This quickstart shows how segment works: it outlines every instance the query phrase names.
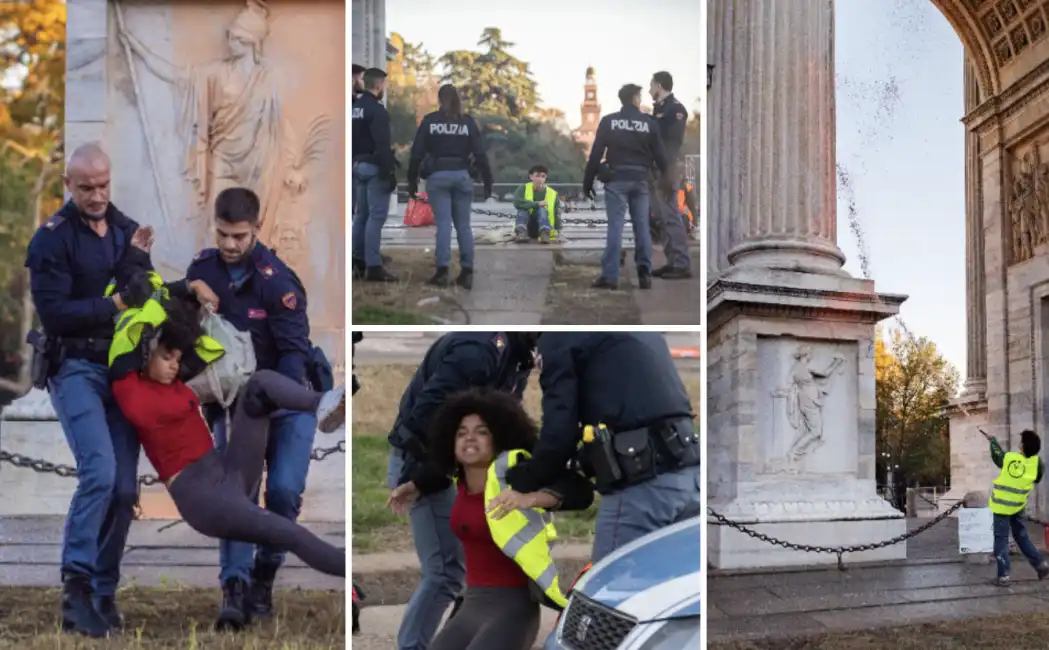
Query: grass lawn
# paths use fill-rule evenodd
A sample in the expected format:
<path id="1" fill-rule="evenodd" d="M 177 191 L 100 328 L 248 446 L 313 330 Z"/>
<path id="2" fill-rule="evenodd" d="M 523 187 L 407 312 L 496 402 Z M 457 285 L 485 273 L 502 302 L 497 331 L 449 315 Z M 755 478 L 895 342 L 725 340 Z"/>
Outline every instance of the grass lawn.
<path id="1" fill-rule="evenodd" d="M 911 650 L 963 649 L 968 650 L 1023 650 L 1049 647 L 1049 619 L 1043 613 L 1008 615 L 990 618 L 948 621 L 940 623 L 904 626 L 856 632 L 821 635 L 802 638 L 727 642 L 709 641 L 707 647 L 711 650 Z"/>
<path id="2" fill-rule="evenodd" d="M 120 591 L 118 599 L 127 621 L 125 630 L 108 639 L 94 640 L 59 632 L 59 592 L 55 589 L 29 588 L 0 588 L 0 648 L 15 650 L 124 650 L 137 649 L 162 650 L 323 650 L 345 648 L 346 626 L 345 594 L 340 591 L 277 591 L 275 598 L 275 617 L 270 621 L 256 624 L 239 634 L 213 632 L 212 626 L 220 601 L 218 589 L 132 588 Z"/>
<path id="3" fill-rule="evenodd" d="M 351 283 L 353 306 L 353 324 L 358 325 L 432 325 L 437 324 L 432 317 L 444 318 L 453 323 L 465 322 L 463 314 L 452 304 L 444 300 L 422 305 L 418 303 L 426 298 L 445 297 L 453 300 L 466 291 L 454 286 L 444 290 L 424 284 L 434 273 L 434 252 L 417 249 L 394 248 L 383 251 L 393 259 L 387 268 L 401 280 L 396 283 L 370 283 L 353 278 Z M 456 255 L 449 271 L 453 280 L 459 271 Z"/>
<path id="4" fill-rule="evenodd" d="M 390 448 L 386 438 L 392 427 L 401 397 L 415 370 L 415 366 L 399 364 L 360 364 L 355 369 L 362 386 L 352 402 L 352 509 L 351 546 L 354 553 L 412 550 L 413 544 L 408 521 L 394 515 L 384 506 L 387 497 L 386 478 L 387 458 Z M 591 542 L 596 507 L 592 507 L 585 512 L 556 514 L 556 522 L 559 538 L 563 541 Z M 541 394 L 537 377 L 533 374 L 526 389 L 524 403 L 526 409 L 538 422 L 541 414 Z M 699 376 L 688 375 L 683 378 L 694 403 L 700 394 Z"/>

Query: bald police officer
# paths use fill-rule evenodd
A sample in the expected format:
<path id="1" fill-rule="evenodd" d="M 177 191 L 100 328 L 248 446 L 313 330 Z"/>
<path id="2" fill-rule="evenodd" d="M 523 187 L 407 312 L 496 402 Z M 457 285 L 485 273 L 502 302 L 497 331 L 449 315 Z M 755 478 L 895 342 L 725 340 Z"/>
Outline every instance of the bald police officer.
<path id="1" fill-rule="evenodd" d="M 648 184 L 651 170 L 655 165 L 665 179 L 669 168 L 666 151 L 655 120 L 640 111 L 640 86 L 629 84 L 620 88 L 619 95 L 622 106 L 620 111 L 603 117 L 598 127 L 584 176 L 583 189 L 585 195 L 594 198 L 593 184 L 601 167 L 602 157 L 606 158 L 607 168 L 600 179 L 604 183 L 608 224 L 601 276 L 592 284 L 596 288 L 617 289 L 620 265 L 620 254 L 625 213 L 629 209 L 635 240 L 635 258 L 640 289 L 651 288 L 651 264 L 652 244 L 649 223 L 650 194 Z"/>
<path id="2" fill-rule="evenodd" d="M 351 240 L 353 273 L 369 282 L 396 282 L 398 278 L 384 269 L 381 251 L 382 229 L 388 215 L 390 194 L 396 190 L 395 160 L 391 146 L 391 136 L 389 116 L 381 101 L 384 95 L 387 83 L 385 71 L 372 67 L 362 74 L 363 91 L 352 103 L 352 172 L 354 183 L 356 212 L 353 217 Z"/>
<path id="3" fill-rule="evenodd" d="M 654 102 L 653 113 L 660 129 L 660 133 L 667 151 L 669 170 L 665 173 L 671 177 L 662 184 L 652 202 L 652 209 L 655 231 L 665 238 L 664 250 L 667 261 L 666 265 L 652 272 L 653 276 L 668 280 L 691 278 L 691 259 L 689 253 L 687 232 L 680 213 L 678 201 L 679 158 L 685 135 L 688 113 L 685 107 L 673 94 L 673 78 L 669 72 L 661 71 L 654 74 L 650 84 L 649 92 Z"/>

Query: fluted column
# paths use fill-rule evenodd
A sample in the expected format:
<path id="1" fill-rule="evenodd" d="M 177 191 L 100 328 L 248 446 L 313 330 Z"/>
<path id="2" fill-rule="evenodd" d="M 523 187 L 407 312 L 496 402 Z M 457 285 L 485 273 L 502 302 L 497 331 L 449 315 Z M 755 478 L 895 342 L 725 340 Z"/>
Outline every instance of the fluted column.
<path id="1" fill-rule="evenodd" d="M 715 242 L 710 264 L 723 274 L 732 267 L 777 267 L 840 274 L 845 259 L 836 242 L 835 94 L 834 71 L 834 0 L 721 0 L 710 4 L 710 47 L 715 68 L 709 103 L 711 132 L 711 188 L 711 240 Z"/>
<path id="2" fill-rule="evenodd" d="M 967 351 L 965 393 L 976 394 L 985 392 L 987 387 L 986 300 L 984 257 L 985 242 L 982 214 L 982 164 L 980 159 L 978 136 L 967 129 L 965 136 L 966 237 L 966 258 L 967 280 L 966 285 Z M 966 54 L 964 66 L 964 107 L 967 115 L 980 104 L 978 81 Z"/>

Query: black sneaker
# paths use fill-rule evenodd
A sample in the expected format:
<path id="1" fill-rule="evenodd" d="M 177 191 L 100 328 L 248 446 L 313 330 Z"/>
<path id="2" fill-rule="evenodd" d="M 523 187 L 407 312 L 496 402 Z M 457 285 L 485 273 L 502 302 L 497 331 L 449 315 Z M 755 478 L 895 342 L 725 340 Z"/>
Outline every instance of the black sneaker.
<path id="1" fill-rule="evenodd" d="M 472 290 L 473 282 L 473 271 L 470 269 L 462 269 L 456 280 L 457 285 L 467 290 Z"/>
<path id="2" fill-rule="evenodd" d="M 427 282 L 428 285 L 440 287 L 447 287 L 450 283 L 448 267 L 437 267 L 435 273 Z"/>
<path id="3" fill-rule="evenodd" d="M 599 277 L 591 286 L 594 288 L 603 288 L 611 290 L 616 290 L 618 287 L 618 283 L 608 280 L 603 277 Z"/>
<path id="4" fill-rule="evenodd" d="M 248 606 L 248 599 L 249 585 L 241 578 L 232 578 L 222 584 L 223 599 L 220 612 L 215 623 L 215 629 L 219 631 L 240 631 L 250 623 L 250 610 Z"/>
<path id="5" fill-rule="evenodd" d="M 639 289 L 646 290 L 651 289 L 652 285 L 652 278 L 650 274 L 646 272 L 639 272 L 638 276 L 639 284 Z"/>
<path id="6" fill-rule="evenodd" d="M 665 265 L 661 267 L 652 271 L 651 275 L 658 278 L 662 277 L 666 273 L 674 268 L 669 265 Z"/>
<path id="7" fill-rule="evenodd" d="M 112 628 L 121 629 L 124 623 L 124 616 L 116 605 L 115 596 L 96 596 L 94 605 L 97 612 L 108 625 Z"/>
<path id="8" fill-rule="evenodd" d="M 367 269 L 364 277 L 364 281 L 371 282 L 394 283 L 399 281 L 398 277 L 389 272 L 382 266 L 377 266 L 375 267 L 367 267 Z"/>
<path id="9" fill-rule="evenodd" d="M 93 638 L 105 638 L 109 636 L 111 629 L 108 623 L 96 610 L 92 602 L 92 593 L 89 577 L 80 575 L 63 576 L 63 588 L 61 600 L 61 627 L 63 631 L 80 634 Z"/>
<path id="10" fill-rule="evenodd" d="M 658 276 L 665 280 L 688 279 L 692 277 L 692 274 L 690 270 L 686 268 L 670 268 Z"/>
<path id="11" fill-rule="evenodd" d="M 252 569 L 252 584 L 250 590 L 250 604 L 252 617 L 265 618 L 271 615 L 273 607 L 273 586 L 278 567 L 273 565 L 257 564 Z"/>

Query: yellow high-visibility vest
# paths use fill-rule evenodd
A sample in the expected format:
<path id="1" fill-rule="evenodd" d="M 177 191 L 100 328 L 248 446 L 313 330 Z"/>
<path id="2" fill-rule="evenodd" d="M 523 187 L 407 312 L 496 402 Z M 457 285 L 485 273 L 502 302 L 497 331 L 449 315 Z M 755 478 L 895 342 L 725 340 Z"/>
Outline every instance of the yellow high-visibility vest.
<path id="1" fill-rule="evenodd" d="M 558 573 L 550 552 L 550 544 L 557 536 L 551 514 L 540 508 L 524 510 L 514 510 L 498 521 L 485 514 L 493 540 L 503 553 L 512 559 L 552 602 L 563 609 L 568 603 L 559 586 Z M 489 466 L 485 487 L 485 509 L 499 493 L 509 488 L 506 481 L 506 472 L 522 458 L 529 459 L 531 454 L 524 450 L 513 450 L 502 454 Z"/>
<path id="2" fill-rule="evenodd" d="M 165 287 L 162 279 L 160 275 L 154 271 L 148 271 L 147 276 L 154 289 L 154 298 L 158 299 L 165 299 L 169 297 L 169 293 Z M 112 296 L 116 289 L 116 280 L 114 279 L 108 284 L 104 293 L 103 297 L 108 298 Z"/>
<path id="3" fill-rule="evenodd" d="M 167 314 L 158 298 L 154 297 L 149 299 L 141 308 L 130 308 L 121 313 L 117 320 L 113 339 L 110 346 L 108 358 L 109 367 L 112 367 L 116 359 L 124 355 L 135 351 L 141 341 L 143 331 L 147 325 L 157 328 L 166 320 Z M 196 341 L 195 352 L 205 364 L 210 364 L 219 359 L 225 354 L 224 348 L 217 340 L 202 334 Z M 153 282 L 158 291 L 154 295 L 167 292 Z"/>
<path id="4" fill-rule="evenodd" d="M 550 187 L 546 185 L 544 201 L 547 206 L 547 214 L 550 227 L 550 237 L 556 237 L 557 233 L 555 229 L 556 222 L 555 218 L 558 193 Z M 534 189 L 533 185 L 530 181 L 525 188 L 525 201 L 534 201 Z"/>
<path id="5" fill-rule="evenodd" d="M 994 481 L 989 506 L 992 513 L 1006 516 L 1018 513 L 1025 508 L 1028 496 L 1033 488 L 1038 472 L 1039 460 L 1038 456 L 1026 457 L 1016 452 L 1009 452 L 1004 455 L 1002 466 L 1002 470 L 998 478 Z"/>

